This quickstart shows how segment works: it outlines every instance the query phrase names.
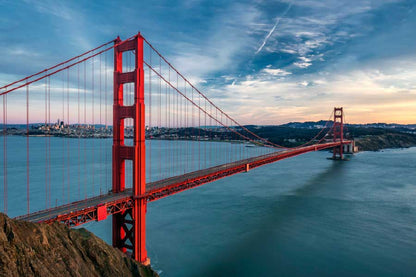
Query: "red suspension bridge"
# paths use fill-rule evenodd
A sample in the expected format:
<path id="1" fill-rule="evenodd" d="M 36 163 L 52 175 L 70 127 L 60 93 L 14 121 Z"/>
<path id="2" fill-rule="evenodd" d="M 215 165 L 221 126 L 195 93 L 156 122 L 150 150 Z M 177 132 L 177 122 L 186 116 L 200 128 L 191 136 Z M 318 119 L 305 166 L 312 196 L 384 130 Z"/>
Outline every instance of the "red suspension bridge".
<path id="1" fill-rule="evenodd" d="M 140 34 L 123 41 L 118 38 L 73 58 L 0 88 L 2 115 L 3 163 L 1 175 L 3 182 L 3 211 L 24 220 L 35 222 L 62 222 L 71 227 L 91 221 L 101 221 L 111 215 L 113 223 L 113 246 L 131 254 L 134 259 L 145 264 L 149 262 L 145 245 L 146 203 L 235 174 L 284 159 L 314 151 L 333 148 L 333 159 L 342 159 L 344 145 L 351 143 L 343 138 L 344 117 L 342 108 L 336 108 L 325 126 L 309 142 L 294 148 L 283 147 L 257 135 L 250 129 L 242 125 L 218 107 L 187 79 Z"/>

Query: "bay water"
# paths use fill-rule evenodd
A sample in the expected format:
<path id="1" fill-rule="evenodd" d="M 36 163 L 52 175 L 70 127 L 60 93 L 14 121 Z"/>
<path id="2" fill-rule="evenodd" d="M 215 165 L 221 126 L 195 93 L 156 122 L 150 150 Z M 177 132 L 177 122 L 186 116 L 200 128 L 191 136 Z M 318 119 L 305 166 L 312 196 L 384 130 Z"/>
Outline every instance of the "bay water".
<path id="1" fill-rule="evenodd" d="M 153 267 L 163 276 L 416 276 L 416 148 L 378 151 L 354 154 L 349 161 L 329 161 L 330 153 L 323 151 L 311 153 L 284 160 L 207 184 L 148 204 L 147 219 L 147 250 Z M 8 138 L 8 167 L 13 166 L 8 172 L 8 208 L 10 217 L 24 213 L 26 203 L 22 193 L 19 201 L 12 201 L 20 196 L 12 190 L 24 190 L 25 182 L 18 186 L 18 181 L 25 173 L 25 152 L 14 139 Z M 102 174 L 95 178 L 96 185 L 95 192 L 107 189 L 105 185 L 98 185 L 100 179 L 107 180 L 105 171 L 111 168 L 111 161 L 105 151 L 100 159 L 88 160 L 87 163 L 97 163 L 96 173 Z M 40 179 L 31 181 L 31 196 L 32 210 L 38 201 L 47 206 L 44 200 L 44 181 L 31 168 L 31 177 Z M 90 230 L 107 242 L 111 244 L 111 219 L 99 222 L 92 222 L 81 226 Z M 156 152 L 172 143 L 181 149 L 185 144 L 166 141 L 153 141 L 151 146 Z M 221 146 L 228 150 L 230 143 L 218 142 L 205 142 L 208 148 Z M 61 145 L 62 138 L 52 138 L 52 144 Z M 104 147 L 111 146 L 111 140 L 100 140 Z M 50 202 L 61 201 L 57 191 Z M 31 149 L 31 155 L 42 155 L 43 150 L 36 151 Z M 79 194 L 77 189 L 70 188 L 70 194 Z M 76 175 L 76 169 L 70 169 L 69 176 Z M 51 183 L 58 182 L 52 173 Z M 36 148 L 36 141 L 33 137 L 31 143 Z M 153 164 L 158 162 L 157 155 L 153 158 Z M 16 186 L 10 187 L 15 177 Z M 3 202 L 3 187 L 0 198 Z M 217 161 L 206 161 L 213 165 Z M 37 138 L 43 144 L 44 138 Z M 99 141 L 90 145 L 100 145 Z M 60 169 L 52 167 L 52 171 Z"/>

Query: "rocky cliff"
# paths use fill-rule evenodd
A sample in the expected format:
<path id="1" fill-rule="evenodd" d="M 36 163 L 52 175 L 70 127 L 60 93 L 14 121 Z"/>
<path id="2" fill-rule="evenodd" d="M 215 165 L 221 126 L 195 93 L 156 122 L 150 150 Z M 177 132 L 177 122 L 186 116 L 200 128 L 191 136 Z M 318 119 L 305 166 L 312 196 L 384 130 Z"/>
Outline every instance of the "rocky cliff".
<path id="1" fill-rule="evenodd" d="M 80 276 L 84 277 L 89 276 L 158 276 L 151 268 L 140 265 L 103 241 L 85 229 L 70 229 L 63 225 L 58 223 L 52 225 L 38 224 L 13 220 L 0 213 L 0 276 Z"/>

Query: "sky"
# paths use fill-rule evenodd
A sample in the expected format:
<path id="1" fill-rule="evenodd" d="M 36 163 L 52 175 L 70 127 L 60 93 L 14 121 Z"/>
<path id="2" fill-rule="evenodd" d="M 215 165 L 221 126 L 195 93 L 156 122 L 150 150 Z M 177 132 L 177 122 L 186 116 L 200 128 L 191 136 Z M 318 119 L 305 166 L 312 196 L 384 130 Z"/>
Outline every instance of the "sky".
<path id="1" fill-rule="evenodd" d="M 324 0 L 234 1 L 230 0 L 212 1 L 189 0 L 179 1 L 64 1 L 0 0 L 0 86 L 40 70 L 95 47 L 116 37 L 127 38 L 140 31 L 154 46 L 215 103 L 242 124 L 279 124 L 288 122 L 327 119 L 334 106 L 344 106 L 347 123 L 395 122 L 407 124 L 416 122 L 416 0 Z"/>

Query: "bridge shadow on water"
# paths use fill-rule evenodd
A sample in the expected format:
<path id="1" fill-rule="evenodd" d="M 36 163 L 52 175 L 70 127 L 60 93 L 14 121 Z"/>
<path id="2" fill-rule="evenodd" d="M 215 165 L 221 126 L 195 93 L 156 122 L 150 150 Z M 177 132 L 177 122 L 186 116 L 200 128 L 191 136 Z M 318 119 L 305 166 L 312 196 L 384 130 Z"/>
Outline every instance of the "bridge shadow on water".
<path id="1" fill-rule="evenodd" d="M 312 194 L 318 191 L 326 185 L 326 183 L 330 183 L 331 181 L 336 179 L 343 175 L 344 171 L 343 169 L 344 161 L 334 161 L 325 171 L 315 176 L 293 191 L 292 190 L 292 194 L 298 196 L 307 196 Z"/>
<path id="2" fill-rule="evenodd" d="M 243 238 L 229 248 L 222 251 L 217 259 L 211 261 L 210 266 L 202 269 L 194 274 L 194 276 L 254 276 L 253 273 L 257 276 L 310 276 L 323 273 L 315 270 L 311 264 L 311 269 L 297 269 L 298 266 L 296 258 L 297 253 L 302 251 L 302 244 L 308 244 L 308 241 L 303 242 L 301 238 L 293 246 L 295 250 L 291 249 L 293 242 L 290 233 L 290 229 L 292 222 L 298 220 L 299 214 L 302 217 L 308 217 L 308 213 L 311 212 L 311 205 L 319 204 L 319 192 L 324 189 L 327 189 L 336 179 L 343 175 L 345 162 L 334 161 L 325 171 L 315 176 L 296 188 L 277 197 L 275 201 L 266 201 L 264 204 L 264 210 L 268 213 L 259 215 L 261 219 L 255 226 L 255 230 L 251 231 Z M 321 212 L 314 210 L 314 216 Z M 249 202 L 257 200 L 243 199 Z M 270 246 L 276 244 L 276 249 Z M 271 247 L 273 251 L 267 252 Z M 338 271 L 338 276 L 343 276 Z M 331 276 L 330 271 L 327 276 Z M 265 247 L 267 253 L 264 253 Z M 264 261 L 261 257 L 265 257 Z M 304 256 L 299 258 L 304 259 Z"/>

